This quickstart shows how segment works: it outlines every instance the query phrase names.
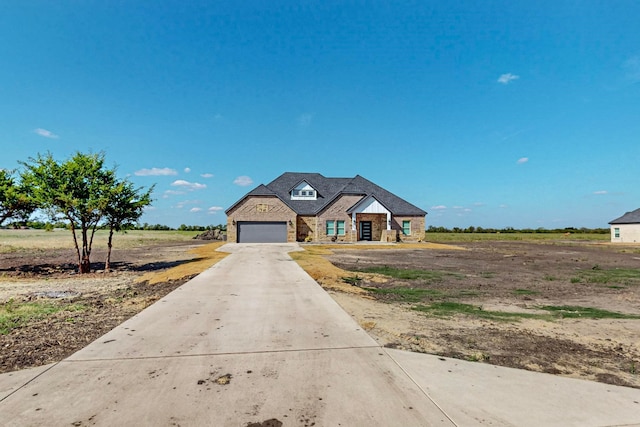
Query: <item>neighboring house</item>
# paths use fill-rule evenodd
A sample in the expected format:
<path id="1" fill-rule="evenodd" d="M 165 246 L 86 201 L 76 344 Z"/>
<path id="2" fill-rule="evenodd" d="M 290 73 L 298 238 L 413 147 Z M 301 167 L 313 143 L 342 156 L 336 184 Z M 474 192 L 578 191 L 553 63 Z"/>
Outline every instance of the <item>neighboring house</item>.
<path id="1" fill-rule="evenodd" d="M 638 209 L 626 213 L 622 216 L 609 222 L 611 226 L 611 242 L 628 243 L 636 243 L 640 242 L 640 209 Z"/>
<path id="2" fill-rule="evenodd" d="M 227 241 L 240 243 L 261 242 L 286 242 L 305 241 L 324 242 L 389 241 L 418 241 L 424 238 L 426 212 L 359 175 L 352 178 L 329 178 L 317 173 L 296 173 L 286 172 L 267 185 L 259 185 L 227 209 Z"/>

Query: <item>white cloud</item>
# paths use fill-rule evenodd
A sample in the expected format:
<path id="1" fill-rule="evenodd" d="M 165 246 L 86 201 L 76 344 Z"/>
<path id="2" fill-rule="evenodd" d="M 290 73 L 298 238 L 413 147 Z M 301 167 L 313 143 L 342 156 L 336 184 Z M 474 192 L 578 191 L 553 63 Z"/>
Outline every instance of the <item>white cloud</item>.
<path id="1" fill-rule="evenodd" d="M 302 114 L 298 117 L 297 122 L 299 127 L 307 127 L 311 125 L 313 117 L 313 114 L 309 113 L 306 113 Z"/>
<path id="2" fill-rule="evenodd" d="M 190 191 L 199 190 L 206 188 L 207 186 L 204 184 L 199 183 L 195 182 L 191 182 L 184 180 L 176 180 L 170 185 L 180 187 Z"/>
<path id="3" fill-rule="evenodd" d="M 518 159 L 516 163 L 519 164 L 523 164 L 528 162 L 529 160 L 529 158 L 527 157 L 523 157 L 519 159 Z"/>
<path id="4" fill-rule="evenodd" d="M 499 207 L 503 209 L 506 208 L 508 208 L 508 205 L 504 204 L 501 204 Z"/>
<path id="5" fill-rule="evenodd" d="M 137 176 L 170 176 L 178 174 L 176 170 L 169 168 L 158 168 L 154 167 L 149 169 L 144 168 L 133 173 Z"/>
<path id="6" fill-rule="evenodd" d="M 485 203 L 481 202 L 475 202 L 473 205 L 477 207 L 480 207 L 485 206 Z"/>
<path id="7" fill-rule="evenodd" d="M 502 84 L 509 84 L 511 81 L 516 80 L 520 78 L 520 76 L 510 73 L 505 73 L 507 74 L 503 74 L 498 78 L 497 82 L 501 83 Z"/>
<path id="8" fill-rule="evenodd" d="M 596 195 L 603 195 L 608 194 L 608 191 L 604 190 L 600 190 L 598 191 L 594 191 L 593 194 Z"/>
<path id="9" fill-rule="evenodd" d="M 248 176 L 239 176 L 232 182 L 235 184 L 239 186 L 248 186 L 252 184 L 253 184 L 253 180 Z"/>
<path id="10" fill-rule="evenodd" d="M 197 207 L 193 207 L 195 208 L 190 209 L 190 212 L 194 213 L 199 212 L 203 209 L 201 208 Z"/>
<path id="11" fill-rule="evenodd" d="M 191 172 L 191 168 L 187 167 L 185 169 L 184 167 L 184 171 L 185 173 L 189 173 Z"/>
<path id="12" fill-rule="evenodd" d="M 60 137 L 59 136 L 48 130 L 40 128 L 36 128 L 33 132 L 40 136 L 47 138 L 53 139 L 57 139 Z"/>
<path id="13" fill-rule="evenodd" d="M 444 210 L 448 208 L 444 205 L 438 205 L 436 206 L 432 206 L 431 209 L 434 210 Z"/>
<path id="14" fill-rule="evenodd" d="M 218 212 L 223 210 L 223 208 L 218 206 L 213 206 L 207 209 L 209 214 L 214 214 Z"/>
<path id="15" fill-rule="evenodd" d="M 214 175 L 210 173 L 204 173 L 200 175 L 201 177 L 206 178 L 210 178 L 214 177 Z"/>

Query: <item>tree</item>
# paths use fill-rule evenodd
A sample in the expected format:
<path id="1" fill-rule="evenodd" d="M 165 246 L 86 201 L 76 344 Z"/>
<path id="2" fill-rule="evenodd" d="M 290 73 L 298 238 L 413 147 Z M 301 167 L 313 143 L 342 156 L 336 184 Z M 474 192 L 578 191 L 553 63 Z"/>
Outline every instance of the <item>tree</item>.
<path id="1" fill-rule="evenodd" d="M 143 188 L 135 188 L 131 182 L 127 180 L 123 180 L 115 183 L 109 191 L 108 203 L 104 212 L 105 216 L 106 225 L 109 229 L 108 246 L 107 257 L 105 263 L 105 271 L 110 271 L 110 260 L 112 248 L 112 241 L 114 232 L 118 232 L 129 226 L 133 225 L 141 216 L 145 207 L 150 205 L 152 201 L 151 196 L 154 187 L 153 186 L 145 192 Z"/>
<path id="2" fill-rule="evenodd" d="M 77 152 L 71 158 L 63 162 L 57 162 L 50 153 L 31 158 L 26 162 L 20 162 L 25 168 L 22 174 L 22 180 L 30 189 L 32 198 L 39 208 L 47 212 L 53 221 L 63 218 L 69 222 L 74 241 L 78 262 L 78 272 L 83 273 L 90 273 L 90 258 L 93 239 L 97 227 L 108 205 L 112 189 L 116 182 L 114 169 L 105 169 L 104 154 L 85 154 Z M 81 250 L 77 236 L 77 229 L 81 234 Z"/>
<path id="3" fill-rule="evenodd" d="M 18 219 L 24 221 L 28 219 L 35 209 L 35 205 L 28 195 L 28 192 L 24 185 L 17 184 L 10 171 L 0 169 L 0 225 L 9 219 Z"/>

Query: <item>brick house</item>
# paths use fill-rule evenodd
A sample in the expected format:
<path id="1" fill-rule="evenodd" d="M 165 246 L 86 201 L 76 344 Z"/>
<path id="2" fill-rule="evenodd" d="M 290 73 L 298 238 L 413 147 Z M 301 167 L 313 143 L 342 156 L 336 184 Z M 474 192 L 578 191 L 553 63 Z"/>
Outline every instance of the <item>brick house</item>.
<path id="1" fill-rule="evenodd" d="M 317 173 L 296 173 L 286 172 L 267 185 L 259 185 L 227 209 L 227 241 L 240 243 L 263 242 L 288 242 L 303 241 L 326 242 L 386 241 L 418 241 L 424 238 L 426 212 L 359 175 L 352 178 L 329 178 Z"/>
<path id="2" fill-rule="evenodd" d="M 640 242 L 640 209 L 636 209 L 635 211 L 627 212 L 622 216 L 609 222 L 611 229 L 611 242 L 624 243 L 636 243 Z"/>

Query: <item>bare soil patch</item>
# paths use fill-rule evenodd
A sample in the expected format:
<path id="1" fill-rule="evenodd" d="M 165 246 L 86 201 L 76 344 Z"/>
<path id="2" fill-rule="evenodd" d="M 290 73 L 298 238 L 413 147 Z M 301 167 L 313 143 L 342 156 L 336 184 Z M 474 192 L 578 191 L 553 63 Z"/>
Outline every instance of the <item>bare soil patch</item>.
<path id="1" fill-rule="evenodd" d="M 32 302 L 71 307 L 37 318 L 11 330 L 6 334 L 0 334 L 0 373 L 38 366 L 61 360 L 77 351 L 172 291 L 196 274 L 180 267 L 201 259 L 197 251 L 207 243 L 176 241 L 119 250 L 115 249 L 112 255 L 112 270 L 108 273 L 102 272 L 103 262 L 92 262 L 93 274 L 76 274 L 76 265 L 72 263 L 75 253 L 73 249 L 21 249 L 13 252 L 0 254 L 0 304 L 6 307 Z M 104 260 L 105 253 L 96 251 L 92 254 L 92 261 Z M 165 274 L 176 269 L 181 271 L 178 275 Z M 163 277 L 162 281 L 152 280 L 153 277 Z"/>
<path id="2" fill-rule="evenodd" d="M 550 307 L 587 307 L 620 313 L 629 317 L 640 317 L 640 280 L 636 274 L 640 268 L 640 248 L 577 242 L 488 242 L 458 243 L 464 250 L 430 249 L 381 249 L 377 250 L 333 249 L 333 255 L 325 255 L 335 266 L 344 270 L 346 277 L 357 284 L 358 292 L 343 292 L 325 283 L 334 298 L 382 344 L 391 347 L 523 369 L 640 388 L 640 318 L 605 318 L 567 311 L 554 312 Z M 409 279 L 367 273 L 373 266 L 405 270 L 429 271 L 435 274 Z M 469 313 L 432 310 L 444 302 L 478 309 Z M 493 317 L 494 313 L 511 313 L 518 317 Z"/>

